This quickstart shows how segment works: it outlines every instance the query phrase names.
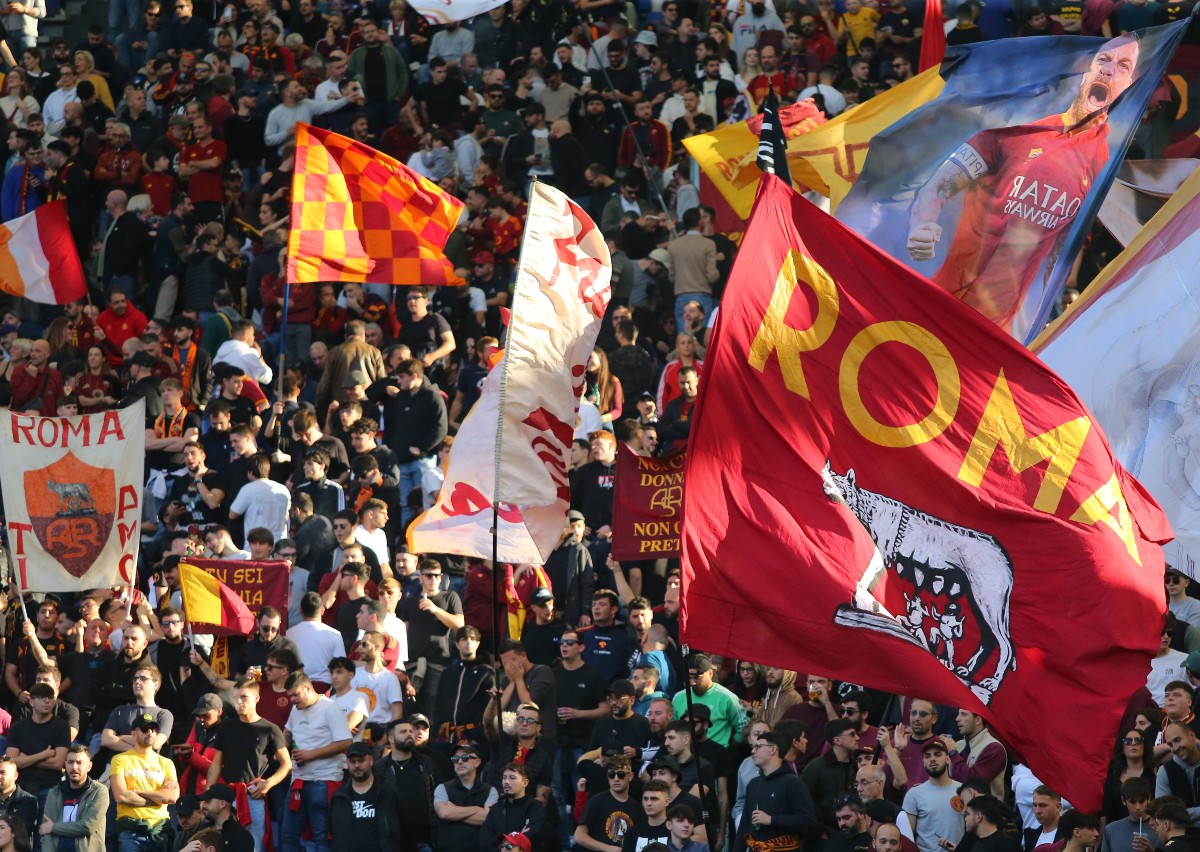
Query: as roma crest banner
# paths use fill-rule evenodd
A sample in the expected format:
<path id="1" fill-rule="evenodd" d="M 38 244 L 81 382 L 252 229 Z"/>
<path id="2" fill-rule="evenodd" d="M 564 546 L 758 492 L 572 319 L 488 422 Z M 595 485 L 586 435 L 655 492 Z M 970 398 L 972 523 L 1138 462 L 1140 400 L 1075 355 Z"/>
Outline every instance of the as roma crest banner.
<path id="1" fill-rule="evenodd" d="M 3 409 L 0 413 L 0 479 L 8 528 L 8 543 L 23 590 L 54 592 L 78 591 L 129 584 L 135 574 L 140 541 L 145 433 L 144 402 L 116 411 L 72 417 L 42 417 Z"/>
<path id="2" fill-rule="evenodd" d="M 682 638 L 692 647 L 932 700 L 981 714 L 1042 780 L 1085 812 L 1096 812 L 1119 719 L 1135 689 L 1145 684 L 1164 619 L 1162 548 L 1171 532 L 1159 506 L 1118 463 L 1098 425 L 1066 384 L 997 326 L 822 213 L 773 176 L 766 176 L 726 293 L 690 433 L 684 504 Z"/>
<path id="3" fill-rule="evenodd" d="M 671 558 L 679 556 L 686 449 L 658 458 L 638 456 L 622 442 L 619 446 L 616 471 L 613 514 L 612 557 L 619 561 Z"/>

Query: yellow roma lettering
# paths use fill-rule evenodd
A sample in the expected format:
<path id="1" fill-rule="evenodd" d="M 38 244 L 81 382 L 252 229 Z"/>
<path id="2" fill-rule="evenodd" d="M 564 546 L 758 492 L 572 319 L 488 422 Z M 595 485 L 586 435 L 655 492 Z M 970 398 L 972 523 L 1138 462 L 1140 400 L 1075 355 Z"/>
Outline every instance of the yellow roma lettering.
<path id="1" fill-rule="evenodd" d="M 1049 458 L 1049 464 L 1032 508 L 1050 514 L 1056 512 L 1090 429 L 1090 420 L 1084 415 L 1033 437 L 1027 435 L 1003 370 L 1001 370 L 958 473 L 959 479 L 975 487 L 980 486 L 997 447 L 1002 444 L 1012 470 L 1019 474 Z"/>
<path id="2" fill-rule="evenodd" d="M 788 252 L 778 276 L 770 302 L 749 352 L 748 364 L 762 373 L 772 352 L 776 352 L 785 385 L 789 390 L 806 398 L 810 398 L 800 358 L 802 353 L 816 350 L 828 340 L 834 329 L 839 311 L 839 302 L 836 287 L 828 273 L 799 251 L 794 249 Z M 802 279 L 816 294 L 816 314 L 809 329 L 796 329 L 786 324 L 785 318 L 795 290 Z"/>
<path id="3" fill-rule="evenodd" d="M 1070 521 L 1079 522 L 1093 526 L 1097 523 L 1102 523 L 1112 529 L 1124 543 L 1130 555 L 1139 566 L 1142 564 L 1136 543 L 1131 514 L 1123 495 L 1115 471 L 1108 481 L 1085 500 L 1071 517 Z"/>
<path id="4" fill-rule="evenodd" d="M 917 324 L 901 321 L 889 321 L 874 324 L 860 331 L 852 340 L 842 360 L 839 375 L 839 386 L 843 408 L 857 431 L 865 438 L 880 446 L 895 448 L 913 447 L 935 439 L 953 422 L 960 402 L 960 379 L 954 359 L 943 343 L 927 330 Z M 867 357 L 879 346 L 889 342 L 898 342 L 913 348 L 925 358 L 934 372 L 937 384 L 937 395 L 932 408 L 923 418 L 912 424 L 895 426 L 879 423 L 869 412 L 863 402 L 860 391 L 860 372 Z"/>

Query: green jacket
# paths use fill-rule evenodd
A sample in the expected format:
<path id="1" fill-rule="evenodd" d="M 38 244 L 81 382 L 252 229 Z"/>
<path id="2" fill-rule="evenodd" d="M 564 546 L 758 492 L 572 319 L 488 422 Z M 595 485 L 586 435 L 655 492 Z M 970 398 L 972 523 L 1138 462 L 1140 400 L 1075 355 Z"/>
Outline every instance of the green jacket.
<path id="1" fill-rule="evenodd" d="M 105 822 L 110 800 L 108 787 L 96 781 L 88 778 L 73 821 L 61 822 L 63 807 L 61 784 L 50 789 L 43 814 L 54 822 L 53 832 L 40 836 L 39 852 L 56 852 L 60 837 L 76 838 L 75 852 L 105 852 Z"/>
<path id="2" fill-rule="evenodd" d="M 382 46 L 382 57 L 384 62 L 387 82 L 387 101 L 400 102 L 408 91 L 410 83 L 408 66 L 399 51 L 388 43 Z M 355 49 L 348 58 L 347 73 L 366 87 L 365 73 L 366 49 L 365 45 Z"/>

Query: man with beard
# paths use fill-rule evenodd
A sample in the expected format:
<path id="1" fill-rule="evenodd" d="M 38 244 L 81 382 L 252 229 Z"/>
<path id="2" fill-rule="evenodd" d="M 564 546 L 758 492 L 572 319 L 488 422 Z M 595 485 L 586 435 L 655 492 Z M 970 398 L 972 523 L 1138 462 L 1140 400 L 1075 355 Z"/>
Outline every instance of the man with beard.
<path id="1" fill-rule="evenodd" d="M 522 834 L 529 838 L 532 844 L 539 846 L 547 823 L 545 807 L 535 798 L 527 794 L 530 783 L 530 774 L 526 764 L 510 763 L 503 767 L 501 775 L 501 798 L 489 811 L 479 835 L 479 847 L 482 852 L 492 852 L 495 846 L 495 838 L 499 835 Z"/>
<path id="2" fill-rule="evenodd" d="M 867 829 L 868 819 L 862 802 L 851 795 L 840 801 L 835 815 L 839 834 L 830 837 L 829 846 L 830 852 L 870 852 L 872 839 Z"/>
<path id="3" fill-rule="evenodd" d="M 1108 41 L 1095 55 L 1081 81 L 1077 97 L 1067 111 L 1026 125 L 983 130 L 958 148 L 918 193 L 909 219 L 908 252 L 915 261 L 933 260 L 943 231 L 938 221 L 943 207 L 959 192 L 968 191 L 946 258 L 931 280 L 1007 330 L 1043 260 L 1052 267 L 1068 230 L 1096 178 L 1110 158 L 1108 112 L 1115 100 L 1133 83 L 1140 48 L 1136 35 L 1128 34 Z"/>
<path id="4" fill-rule="evenodd" d="M 401 805 L 400 815 L 404 829 L 403 843 L 397 848 L 410 852 L 416 852 L 422 846 L 429 847 L 432 843 L 432 831 L 434 818 L 432 792 L 437 785 L 450 779 L 437 776 L 434 762 L 428 755 L 417 749 L 415 728 L 412 721 L 406 719 L 393 722 L 390 737 L 391 753 L 376 762 L 373 770 L 376 778 L 395 787 L 399 793 Z"/>
<path id="5" fill-rule="evenodd" d="M 401 849 L 403 845 L 400 812 L 402 806 L 396 788 L 375 778 L 372 769 L 372 758 L 370 746 L 361 742 L 351 744 L 346 753 L 348 777 L 332 795 L 330 801 L 330 817 L 332 848 L 335 852 L 378 852 Z"/>
<path id="6" fill-rule="evenodd" d="M 754 720 L 766 723 L 770 726 L 783 717 L 784 713 L 792 706 L 804 700 L 795 688 L 796 673 L 781 668 L 767 666 L 764 677 L 767 687 L 761 707 Z"/>
<path id="7" fill-rule="evenodd" d="M 650 738 L 651 732 L 649 724 L 645 718 L 634 713 L 633 706 L 636 691 L 631 681 L 624 679 L 616 679 L 607 689 L 608 718 L 599 718 L 593 727 L 590 745 L 591 749 L 609 748 L 616 745 L 626 750 L 626 755 L 636 754 L 638 748 Z"/>
<path id="8" fill-rule="evenodd" d="M 957 845 L 963 834 L 963 822 L 952 805 L 957 785 L 949 773 L 949 757 L 945 743 L 938 737 L 932 737 L 921 747 L 923 761 L 928 780 L 909 789 L 904 798 L 903 807 L 920 852 L 940 852 L 942 839 Z"/>

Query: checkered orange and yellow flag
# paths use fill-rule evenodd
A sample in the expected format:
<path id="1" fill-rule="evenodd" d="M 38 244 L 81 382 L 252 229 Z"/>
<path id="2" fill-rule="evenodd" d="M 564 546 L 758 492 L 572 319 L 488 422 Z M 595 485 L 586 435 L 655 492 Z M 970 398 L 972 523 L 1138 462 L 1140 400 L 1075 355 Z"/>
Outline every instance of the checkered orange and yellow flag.
<path id="1" fill-rule="evenodd" d="M 295 168 L 292 187 L 291 231 L 289 236 L 287 279 L 289 283 L 349 282 L 437 286 L 463 283 L 442 251 L 459 218 L 463 203 L 398 161 L 347 137 L 299 122 L 295 134 Z"/>

